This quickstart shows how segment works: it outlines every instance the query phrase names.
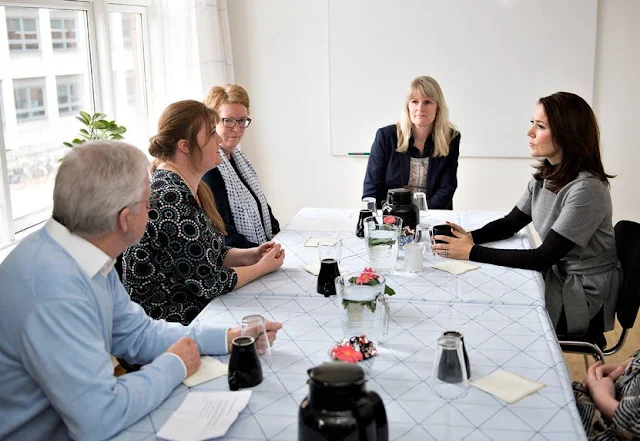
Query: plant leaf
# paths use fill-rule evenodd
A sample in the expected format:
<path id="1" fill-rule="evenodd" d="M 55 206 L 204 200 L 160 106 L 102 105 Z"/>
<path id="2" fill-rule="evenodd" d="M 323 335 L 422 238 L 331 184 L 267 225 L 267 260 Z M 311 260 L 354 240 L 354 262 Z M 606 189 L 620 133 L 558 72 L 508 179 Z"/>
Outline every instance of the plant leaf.
<path id="1" fill-rule="evenodd" d="M 81 110 L 79 113 L 81 117 L 82 118 L 76 117 L 77 118 L 81 120 L 81 121 L 87 125 L 89 125 L 92 118 L 87 112 Z"/>
<path id="2" fill-rule="evenodd" d="M 395 291 L 387 285 L 385 285 L 384 295 L 385 294 L 391 296 L 395 294 Z"/>
<path id="3" fill-rule="evenodd" d="M 73 148 L 74 146 L 74 145 L 68 142 L 63 142 L 63 145 L 69 148 Z"/>
<path id="4" fill-rule="evenodd" d="M 115 140 L 125 139 L 124 138 L 124 137 L 118 134 L 115 134 L 110 136 L 110 139 Z"/>

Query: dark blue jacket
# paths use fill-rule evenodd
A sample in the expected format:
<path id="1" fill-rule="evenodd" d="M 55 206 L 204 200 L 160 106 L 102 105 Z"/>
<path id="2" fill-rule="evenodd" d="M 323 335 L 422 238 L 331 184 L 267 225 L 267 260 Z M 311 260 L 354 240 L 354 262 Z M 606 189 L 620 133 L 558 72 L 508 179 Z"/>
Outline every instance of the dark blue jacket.
<path id="1" fill-rule="evenodd" d="M 227 233 L 225 240 L 227 246 L 238 248 L 251 248 L 259 245 L 250 241 L 243 235 L 237 231 L 233 217 L 224 180 L 220 172 L 217 168 L 213 168 L 203 176 L 202 180 L 211 188 L 215 201 L 217 209 L 224 222 Z M 273 215 L 271 208 L 268 204 L 268 209 L 272 225 L 272 234 L 276 235 L 280 230 L 279 222 Z M 258 204 L 260 204 L 250 188 L 244 181 L 241 175 L 238 173 L 240 179 L 245 185 Z M 232 165 L 235 165 L 232 160 Z"/>
<path id="2" fill-rule="evenodd" d="M 388 189 L 400 188 L 408 184 L 411 157 L 421 157 L 420 151 L 414 145 L 413 137 L 411 137 L 408 150 L 404 153 L 397 153 L 397 134 L 395 125 L 389 125 L 378 130 L 370 154 L 364 181 L 363 197 L 375 197 L 379 207 L 386 199 Z M 453 209 L 452 201 L 457 185 L 457 172 L 459 152 L 460 136 L 459 132 L 450 142 L 448 155 L 444 157 L 432 157 L 434 149 L 434 142 L 431 135 L 427 138 L 423 152 L 423 157 L 429 156 L 427 179 L 427 190 L 428 208 L 433 209 Z"/>

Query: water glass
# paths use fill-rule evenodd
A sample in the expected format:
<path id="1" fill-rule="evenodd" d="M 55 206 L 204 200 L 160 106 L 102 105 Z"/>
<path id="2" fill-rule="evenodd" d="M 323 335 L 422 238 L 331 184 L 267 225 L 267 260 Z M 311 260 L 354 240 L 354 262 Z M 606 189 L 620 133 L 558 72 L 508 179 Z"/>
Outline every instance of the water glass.
<path id="1" fill-rule="evenodd" d="M 421 223 L 425 222 L 428 216 L 428 208 L 426 194 L 420 191 L 416 191 L 418 192 L 413 192 L 413 200 L 414 204 L 418 207 L 420 216 L 419 217 L 419 222 Z"/>
<path id="2" fill-rule="evenodd" d="M 270 367 L 272 363 L 271 354 L 271 348 L 267 332 L 264 318 L 260 315 L 249 315 L 242 318 L 241 335 L 244 336 L 250 336 L 254 339 L 257 352 L 265 363 Z"/>
<path id="3" fill-rule="evenodd" d="M 359 215 L 359 217 L 356 229 L 356 236 L 362 238 L 364 237 L 364 221 L 365 219 L 374 215 L 374 212 L 368 209 L 361 209 Z"/>
<path id="4" fill-rule="evenodd" d="M 464 357 L 461 337 L 454 335 L 443 335 L 437 341 L 437 350 L 434 362 L 430 385 L 432 389 L 437 395 L 448 400 L 458 398 L 466 394 L 468 390 L 468 377 Z"/>
<path id="5" fill-rule="evenodd" d="M 362 199 L 362 204 L 361 209 L 365 210 L 369 210 L 373 212 L 374 213 L 376 213 L 377 205 L 376 198 L 372 197 L 366 197 Z"/>

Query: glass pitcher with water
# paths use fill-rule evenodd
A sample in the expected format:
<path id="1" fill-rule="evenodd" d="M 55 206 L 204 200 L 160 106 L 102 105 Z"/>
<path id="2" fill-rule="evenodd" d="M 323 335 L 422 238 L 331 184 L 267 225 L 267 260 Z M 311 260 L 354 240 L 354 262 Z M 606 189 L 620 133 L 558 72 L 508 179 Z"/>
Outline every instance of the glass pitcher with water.
<path id="1" fill-rule="evenodd" d="M 369 263 L 371 267 L 379 273 L 392 274 L 395 268 L 398 252 L 398 238 L 402 231 L 403 222 L 400 217 L 389 215 L 372 216 L 364 220 L 364 235 L 369 257 Z"/>
<path id="2" fill-rule="evenodd" d="M 336 277 L 335 282 L 342 327 L 345 339 L 363 334 L 371 341 L 377 342 L 380 336 L 388 335 L 389 325 L 389 306 L 388 299 L 384 294 L 386 281 L 383 275 L 378 275 L 378 285 L 366 285 L 357 284 L 356 280 L 359 274 L 355 273 L 350 275 Z"/>

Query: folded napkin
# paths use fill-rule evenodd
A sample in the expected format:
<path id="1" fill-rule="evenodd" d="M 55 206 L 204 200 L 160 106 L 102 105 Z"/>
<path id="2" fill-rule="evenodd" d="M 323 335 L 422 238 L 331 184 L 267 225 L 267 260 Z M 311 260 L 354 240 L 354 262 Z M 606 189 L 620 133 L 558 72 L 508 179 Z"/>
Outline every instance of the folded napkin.
<path id="1" fill-rule="evenodd" d="M 315 276 L 318 276 L 320 271 L 320 266 L 321 266 L 320 262 L 313 262 L 315 263 L 305 264 L 307 265 L 302 265 L 302 268 L 306 271 Z"/>
<path id="2" fill-rule="evenodd" d="M 511 404 L 512 404 L 529 395 L 534 393 L 544 387 L 545 384 L 527 379 L 516 374 L 502 370 L 498 370 L 488 376 L 475 381 L 471 385 L 491 394 Z"/>
<path id="3" fill-rule="evenodd" d="M 328 237 L 311 237 L 307 239 L 307 240 L 304 244 L 305 247 L 316 247 L 320 244 L 327 245 L 333 245 L 339 241 L 339 239 L 338 238 Z"/>
<path id="4" fill-rule="evenodd" d="M 183 380 L 183 384 L 188 387 L 192 387 L 223 375 L 227 375 L 228 371 L 228 366 L 214 358 L 207 356 L 201 356 L 201 366 L 195 373 Z"/>
<path id="5" fill-rule="evenodd" d="M 456 260 L 447 260 L 447 261 L 434 265 L 433 268 L 445 271 L 455 275 L 459 275 L 468 271 L 478 269 L 479 265 L 475 265 L 468 262 Z"/>

